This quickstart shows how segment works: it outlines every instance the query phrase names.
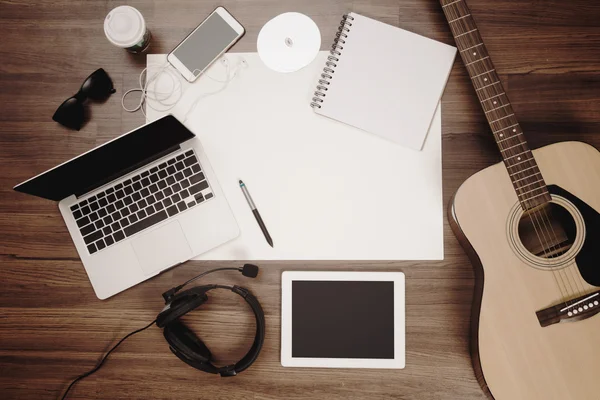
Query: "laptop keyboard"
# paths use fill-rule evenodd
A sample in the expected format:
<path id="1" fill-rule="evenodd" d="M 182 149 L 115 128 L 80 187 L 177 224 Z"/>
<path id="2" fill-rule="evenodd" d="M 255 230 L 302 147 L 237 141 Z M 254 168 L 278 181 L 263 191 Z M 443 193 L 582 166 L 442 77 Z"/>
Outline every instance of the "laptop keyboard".
<path id="1" fill-rule="evenodd" d="M 82 235 L 89 252 L 91 254 L 113 245 L 122 240 L 212 198 L 213 194 L 193 150 L 189 150 L 170 159 L 74 205 L 70 208 Z"/>

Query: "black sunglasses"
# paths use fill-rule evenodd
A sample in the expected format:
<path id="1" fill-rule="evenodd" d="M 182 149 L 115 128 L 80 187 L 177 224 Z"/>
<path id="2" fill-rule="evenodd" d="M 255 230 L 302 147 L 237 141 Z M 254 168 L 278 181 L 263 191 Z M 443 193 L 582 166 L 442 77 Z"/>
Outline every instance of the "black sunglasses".
<path id="1" fill-rule="evenodd" d="M 107 98 L 111 94 L 116 92 L 113 86 L 113 82 L 104 70 L 100 68 L 90 75 L 83 83 L 78 93 L 63 102 L 57 109 L 52 118 L 55 121 L 68 128 L 79 130 L 83 124 L 85 115 L 83 103 L 88 98 L 95 100 L 102 100 Z"/>

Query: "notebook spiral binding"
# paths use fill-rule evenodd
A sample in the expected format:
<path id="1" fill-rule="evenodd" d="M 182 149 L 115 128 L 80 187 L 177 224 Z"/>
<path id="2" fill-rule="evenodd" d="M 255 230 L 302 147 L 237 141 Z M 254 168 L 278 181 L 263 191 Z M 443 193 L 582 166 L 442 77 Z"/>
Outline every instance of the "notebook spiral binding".
<path id="1" fill-rule="evenodd" d="M 343 17 L 330 50 L 330 54 L 327 58 L 326 64 L 321 75 L 321 79 L 318 80 L 318 84 L 310 105 L 314 108 L 321 108 L 329 86 L 333 77 L 337 63 L 340 60 L 341 52 L 348 36 L 354 17 L 347 14 L 343 16 Z"/>

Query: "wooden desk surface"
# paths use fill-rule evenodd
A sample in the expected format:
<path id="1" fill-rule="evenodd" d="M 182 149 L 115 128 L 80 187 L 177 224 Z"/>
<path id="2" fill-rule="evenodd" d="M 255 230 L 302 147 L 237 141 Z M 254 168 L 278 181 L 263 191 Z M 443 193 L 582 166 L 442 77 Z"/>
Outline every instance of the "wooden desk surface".
<path id="1" fill-rule="evenodd" d="M 103 35 L 103 18 L 110 9 L 124 2 L 80 0 L 38 2 L 30 0 L 0 0 L 0 390 L 3 398 L 57 398 L 75 376 L 91 368 L 117 339 L 151 321 L 162 307 L 160 293 L 206 269 L 231 263 L 189 262 L 104 302 L 96 299 L 55 203 L 12 192 L 13 185 L 143 123 L 143 116 L 122 111 L 119 96 L 135 85 L 146 56 L 133 56 L 110 45 Z M 237 274 L 212 275 L 210 280 L 246 285 L 258 295 L 266 312 L 267 331 L 265 347 L 256 364 L 236 378 L 226 379 L 198 372 L 172 356 L 159 329 L 154 327 L 126 341 L 98 373 L 76 385 L 69 398 L 288 399 L 484 399 L 472 371 L 467 345 L 473 282 L 472 268 L 446 223 L 444 228 L 446 257 L 443 262 L 323 263 L 261 263 L 261 278 L 251 281 Z M 548 1 L 497 0 L 472 0 L 468 2 L 533 148 L 564 140 L 582 140 L 600 148 L 600 3 L 594 0 Z M 285 269 L 312 269 L 401 270 L 407 276 L 407 369 L 393 371 L 353 370 L 285 369 L 280 365 L 280 274 Z M 454 44 L 438 1 L 412 0 L 342 0 L 328 1 L 258 0 L 214 2 L 206 0 L 134 1 L 127 2 L 141 10 L 154 36 L 152 52 L 166 53 L 219 4 L 226 6 L 248 29 L 235 51 L 254 51 L 259 28 L 269 19 L 286 11 L 299 11 L 312 17 L 321 29 L 324 50 L 330 45 L 342 14 L 351 10 L 450 44 Z M 457 59 L 443 99 L 443 167 L 445 203 L 468 176 L 500 159 L 462 63 Z M 187 318 L 223 363 L 243 355 L 252 339 L 252 316 L 234 294 L 221 293 L 202 310 Z M 92 120 L 79 132 L 69 131 L 50 120 L 55 108 L 77 90 L 86 76 L 102 66 L 113 78 L 118 93 L 103 104 L 91 104 Z"/>

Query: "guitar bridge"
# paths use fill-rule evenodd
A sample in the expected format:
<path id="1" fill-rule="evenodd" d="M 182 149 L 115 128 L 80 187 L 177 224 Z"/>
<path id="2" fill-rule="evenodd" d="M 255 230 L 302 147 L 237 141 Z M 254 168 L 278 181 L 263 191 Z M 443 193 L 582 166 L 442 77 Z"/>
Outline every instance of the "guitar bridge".
<path id="1" fill-rule="evenodd" d="M 553 306 L 547 308 L 536 312 L 537 317 L 539 322 L 542 327 L 546 327 L 557 323 L 571 321 L 579 321 L 590 317 L 600 312 L 600 290 L 568 301 L 568 302 Z"/>

